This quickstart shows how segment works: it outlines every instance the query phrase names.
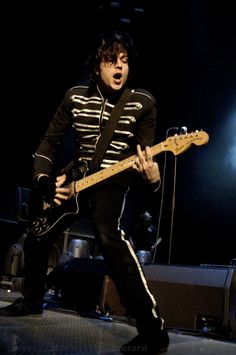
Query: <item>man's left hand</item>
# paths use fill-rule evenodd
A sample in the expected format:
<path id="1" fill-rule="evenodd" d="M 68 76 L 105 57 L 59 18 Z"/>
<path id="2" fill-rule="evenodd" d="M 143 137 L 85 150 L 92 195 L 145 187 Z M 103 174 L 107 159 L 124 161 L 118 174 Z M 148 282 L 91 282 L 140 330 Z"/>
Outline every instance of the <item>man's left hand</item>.
<path id="1" fill-rule="evenodd" d="M 132 167 L 142 174 L 144 178 L 148 180 L 151 183 L 155 183 L 159 181 L 160 181 L 160 173 L 158 163 L 153 161 L 153 158 L 150 147 L 146 146 L 144 150 L 142 151 L 140 145 L 137 145 L 137 156 Z"/>

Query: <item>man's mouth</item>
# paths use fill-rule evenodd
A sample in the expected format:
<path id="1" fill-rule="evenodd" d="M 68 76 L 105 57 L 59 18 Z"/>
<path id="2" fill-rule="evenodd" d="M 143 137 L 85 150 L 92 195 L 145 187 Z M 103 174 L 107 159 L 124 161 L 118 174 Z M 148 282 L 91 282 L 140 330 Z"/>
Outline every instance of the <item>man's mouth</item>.
<path id="1" fill-rule="evenodd" d="M 116 80 L 120 80 L 122 76 L 122 74 L 121 73 L 118 73 L 114 74 L 113 78 Z"/>

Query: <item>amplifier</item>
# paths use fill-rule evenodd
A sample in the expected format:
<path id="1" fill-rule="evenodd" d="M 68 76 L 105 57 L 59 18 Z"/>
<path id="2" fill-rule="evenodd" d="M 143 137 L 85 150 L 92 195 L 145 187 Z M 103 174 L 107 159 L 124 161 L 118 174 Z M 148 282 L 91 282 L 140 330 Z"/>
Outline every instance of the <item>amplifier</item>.
<path id="1" fill-rule="evenodd" d="M 165 321 L 165 326 L 169 328 L 179 328 L 193 330 L 198 330 L 220 334 L 228 336 L 236 335 L 236 267 L 204 266 L 187 266 L 167 265 L 151 264 L 143 266 L 144 272 L 149 283 L 150 289 L 154 295 L 160 308 L 161 313 Z M 105 276 L 103 284 L 101 303 L 102 309 L 110 312 L 110 315 L 125 316 L 125 311 L 120 302 L 116 288 L 109 276 Z"/>

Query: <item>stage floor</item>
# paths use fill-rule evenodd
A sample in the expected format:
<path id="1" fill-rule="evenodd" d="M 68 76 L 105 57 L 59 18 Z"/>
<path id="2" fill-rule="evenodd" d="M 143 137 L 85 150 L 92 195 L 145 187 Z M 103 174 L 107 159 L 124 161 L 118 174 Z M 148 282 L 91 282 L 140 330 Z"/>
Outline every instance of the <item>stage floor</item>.
<path id="1" fill-rule="evenodd" d="M 60 355 L 91 354 L 119 354 L 120 346 L 136 335 L 136 328 L 131 324 L 127 323 L 124 318 L 110 318 L 102 319 L 78 315 L 75 311 L 51 306 L 49 303 L 42 316 L 37 317 L 33 316 L 19 317 L 0 317 L 0 355 L 9 354 Z M 211 338 L 209 335 L 205 336 L 201 334 L 184 332 L 178 329 L 169 329 L 170 341 L 170 345 L 168 351 L 168 355 L 188 355 L 193 354 L 216 355 L 236 355 L 236 339 L 221 339 Z M 22 294 L 16 292 L 8 292 L 4 289 L 0 289 L 0 307 L 6 306 Z"/>

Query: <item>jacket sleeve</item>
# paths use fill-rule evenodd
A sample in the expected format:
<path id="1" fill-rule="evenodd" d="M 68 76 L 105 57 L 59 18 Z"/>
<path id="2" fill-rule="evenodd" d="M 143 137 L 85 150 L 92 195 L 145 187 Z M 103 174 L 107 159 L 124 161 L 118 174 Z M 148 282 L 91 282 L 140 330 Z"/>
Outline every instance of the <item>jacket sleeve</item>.
<path id="1" fill-rule="evenodd" d="M 51 176 L 53 167 L 55 154 L 66 132 L 71 128 L 72 124 L 72 118 L 70 112 L 70 98 L 71 94 L 69 89 L 65 95 L 61 103 L 58 107 L 46 131 L 37 148 L 33 157 L 34 158 L 33 167 L 33 179 L 40 174 L 46 174 Z"/>
<path id="2" fill-rule="evenodd" d="M 146 146 L 150 146 L 154 145 L 155 141 L 156 133 L 156 121 L 157 117 L 156 102 L 155 98 L 149 93 L 143 90 L 139 92 L 141 97 L 140 101 L 142 104 L 142 108 L 141 113 L 136 123 L 135 136 L 136 143 L 141 145 L 142 149 Z"/>
<path id="3" fill-rule="evenodd" d="M 143 148 L 147 146 L 151 147 L 157 143 L 156 141 L 157 117 L 156 101 L 154 97 L 148 92 L 143 90 L 141 91 L 143 98 L 141 102 L 143 103 L 143 107 L 142 114 L 140 118 L 137 123 L 136 133 L 135 137 L 138 144 Z M 156 183 L 150 183 L 151 192 L 152 191 L 156 192 L 159 189 L 161 184 L 161 179 Z M 157 162 L 158 160 L 156 156 L 153 156 L 153 160 Z"/>

